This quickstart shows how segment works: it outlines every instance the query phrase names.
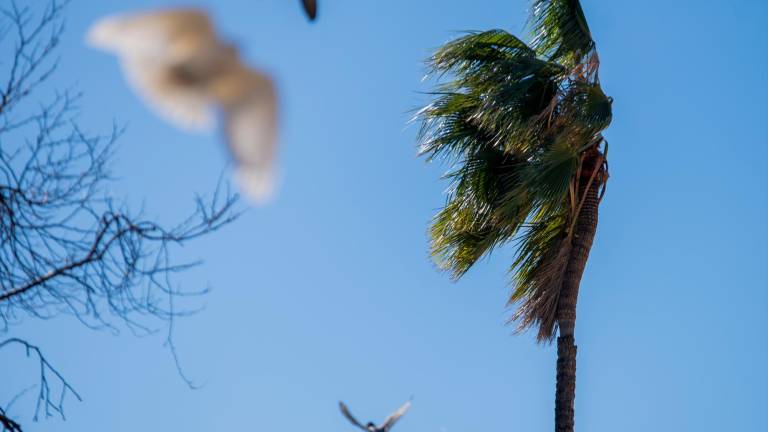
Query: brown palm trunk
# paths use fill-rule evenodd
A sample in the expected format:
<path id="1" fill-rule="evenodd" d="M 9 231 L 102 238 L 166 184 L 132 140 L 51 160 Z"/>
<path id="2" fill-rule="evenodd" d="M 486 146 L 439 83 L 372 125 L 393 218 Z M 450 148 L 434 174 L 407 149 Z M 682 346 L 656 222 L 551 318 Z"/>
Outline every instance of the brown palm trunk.
<path id="1" fill-rule="evenodd" d="M 574 432 L 574 411 L 576 376 L 576 360 L 577 348 L 574 337 L 578 291 L 596 230 L 598 219 L 598 188 L 603 181 L 602 166 L 602 154 L 595 148 L 588 151 L 582 164 L 582 175 L 579 181 L 579 196 L 584 200 L 573 228 L 572 247 L 557 307 L 557 317 L 559 332 L 557 343 L 558 353 L 556 383 L 555 423 L 555 432 Z M 597 169 L 597 174 L 593 176 Z"/>

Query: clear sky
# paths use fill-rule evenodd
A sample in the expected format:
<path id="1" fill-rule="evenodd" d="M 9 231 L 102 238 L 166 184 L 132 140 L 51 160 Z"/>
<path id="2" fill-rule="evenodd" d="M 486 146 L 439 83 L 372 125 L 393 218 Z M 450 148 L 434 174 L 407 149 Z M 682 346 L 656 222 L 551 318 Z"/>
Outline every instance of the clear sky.
<path id="1" fill-rule="evenodd" d="M 176 341 L 184 368 L 204 388 L 192 392 L 177 375 L 161 335 L 141 338 L 87 330 L 70 318 L 43 323 L 28 318 L 10 332 L 40 345 L 85 398 L 66 402 L 68 420 L 30 421 L 35 399 L 31 392 L 12 409 L 28 431 L 352 431 L 335 406 L 343 398 L 360 418 L 379 420 L 413 394 L 415 405 L 394 431 L 444 432 L 545 431 L 553 429 L 555 349 L 505 326 L 511 249 L 500 249 L 456 284 L 435 269 L 427 255 L 426 224 L 444 201 L 443 168 L 416 158 L 411 110 L 426 102 L 422 59 L 460 31 L 504 28 L 520 35 L 527 11 L 526 0 L 322 0 L 318 23 L 308 25 L 296 0 L 209 0 L 196 3 L 209 9 L 223 33 L 238 43 L 249 62 L 271 71 L 279 83 L 282 119 L 280 162 L 284 180 L 274 203 L 254 209 L 219 233 L 186 246 L 178 258 L 204 258 L 205 264 L 175 279 L 188 289 L 213 287 L 201 314 L 177 322 Z M 615 98 L 613 123 L 609 130 L 611 176 L 593 251 L 582 283 L 576 333 L 579 348 L 576 420 L 579 431 L 764 431 L 768 399 L 768 207 L 768 3 L 763 0 L 582 1 L 602 58 L 601 79 L 605 92 Z M 81 42 L 88 25 L 105 14 L 178 2 L 74 0 L 69 8 L 57 84 L 83 89 L 81 124 L 93 131 L 107 130 L 114 119 L 129 126 L 119 148 L 113 194 L 147 205 L 148 213 L 168 222 L 190 210 L 193 193 L 209 191 L 227 158 L 215 135 L 187 135 L 152 115 L 125 84 L 114 58 L 89 49 Z M 36 381 L 35 364 L 18 351 L 0 352 L 0 402 Z"/>

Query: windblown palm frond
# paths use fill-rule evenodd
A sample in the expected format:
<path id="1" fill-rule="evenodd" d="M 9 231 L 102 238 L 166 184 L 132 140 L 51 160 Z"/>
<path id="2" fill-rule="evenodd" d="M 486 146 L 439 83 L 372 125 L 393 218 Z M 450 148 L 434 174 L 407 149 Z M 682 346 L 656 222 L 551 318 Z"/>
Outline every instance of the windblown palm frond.
<path id="1" fill-rule="evenodd" d="M 569 229 L 576 216 L 581 192 L 578 185 L 587 150 L 601 144 L 600 132 L 610 123 L 610 102 L 597 85 L 575 81 L 569 68 L 536 54 L 535 50 L 507 32 L 494 30 L 470 34 L 448 43 L 427 60 L 432 73 L 444 79 L 434 92 L 435 100 L 416 114 L 422 122 L 420 133 L 420 152 L 430 160 L 437 158 L 447 161 L 450 167 L 446 176 L 451 182 L 447 204 L 436 216 L 430 229 L 432 254 L 439 266 L 459 278 L 480 258 L 502 244 L 517 240 L 516 259 L 512 267 L 514 288 L 510 301 L 519 305 L 514 317 L 522 328 L 538 327 L 540 340 L 551 339 L 556 325 L 555 314 L 560 287 L 570 251 Z"/>
<path id="2" fill-rule="evenodd" d="M 595 44 L 593 40 L 579 0 L 533 0 L 530 21 L 532 36 L 532 45 L 536 52 L 552 61 L 560 62 L 567 67 L 572 68 L 584 62 L 587 57 L 594 55 Z"/>

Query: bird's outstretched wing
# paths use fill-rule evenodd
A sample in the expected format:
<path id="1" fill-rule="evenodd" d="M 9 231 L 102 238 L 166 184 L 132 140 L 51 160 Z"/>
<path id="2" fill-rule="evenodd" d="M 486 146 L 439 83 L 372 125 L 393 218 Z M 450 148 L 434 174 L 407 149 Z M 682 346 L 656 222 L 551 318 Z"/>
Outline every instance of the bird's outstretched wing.
<path id="1" fill-rule="evenodd" d="M 179 86 L 173 71 L 177 65 L 214 54 L 221 49 L 210 20 L 203 12 L 193 9 L 178 9 L 107 17 L 93 24 L 86 39 L 91 46 L 115 53 L 120 59 L 126 79 L 136 92 L 153 108 L 164 117 L 179 126 L 190 129 L 209 129 L 213 122 L 209 102 L 203 93 L 192 86 Z"/>
<path id="2" fill-rule="evenodd" d="M 317 14 L 317 0 L 302 0 L 303 6 L 306 14 L 311 21 L 315 21 Z"/>
<path id="3" fill-rule="evenodd" d="M 343 415 L 354 425 L 364 430 L 366 430 L 365 426 L 364 426 L 356 419 L 352 415 L 347 407 L 344 403 L 340 401 L 339 403 L 339 407 Z"/>
<path id="4" fill-rule="evenodd" d="M 100 20 L 91 27 L 86 38 L 88 43 L 94 47 L 114 52 L 119 55 L 154 57 L 158 60 L 171 64 L 199 55 L 200 51 L 219 44 L 213 25 L 205 12 L 197 9 L 168 9 L 141 13 L 110 16 Z"/>
<path id="5" fill-rule="evenodd" d="M 410 409 L 411 405 L 411 400 L 409 400 L 405 403 L 393 413 L 388 417 L 385 420 L 379 428 L 381 430 L 388 432 L 399 419 Z"/>
<path id="6" fill-rule="evenodd" d="M 276 143 L 277 139 L 277 107 L 276 92 L 271 79 L 258 71 L 243 69 L 241 78 L 231 77 L 234 86 L 239 80 L 240 91 L 243 96 L 235 100 L 220 100 L 224 113 L 224 130 L 229 147 L 237 166 L 237 179 L 242 189 L 253 202 L 264 202 L 270 197 L 274 188 Z"/>

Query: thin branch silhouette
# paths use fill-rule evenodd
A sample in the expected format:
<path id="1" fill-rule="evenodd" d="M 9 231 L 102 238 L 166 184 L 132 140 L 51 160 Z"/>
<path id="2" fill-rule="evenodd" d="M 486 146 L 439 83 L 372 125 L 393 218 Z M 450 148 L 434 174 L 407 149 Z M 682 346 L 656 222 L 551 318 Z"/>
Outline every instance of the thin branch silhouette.
<path id="1" fill-rule="evenodd" d="M 0 350 L 15 345 L 23 346 L 27 356 L 38 358 L 40 370 L 34 419 L 56 415 L 64 417 L 64 401 L 71 397 L 80 400 L 80 396 L 60 372 L 50 364 L 39 347 L 17 337 L 1 338 L 25 318 L 48 319 L 64 315 L 73 317 L 89 328 L 117 331 L 123 327 L 138 335 L 151 334 L 163 328 L 168 330 L 165 344 L 170 351 L 179 374 L 190 387 L 196 387 L 182 370 L 173 340 L 174 319 L 195 312 L 176 304 L 179 299 L 205 294 L 206 290 L 184 290 L 172 283 L 172 275 L 197 265 L 199 261 L 177 262 L 171 254 L 188 242 L 216 231 L 238 217 L 237 197 L 220 178 L 211 197 L 196 196 L 189 213 L 176 224 L 166 225 L 130 208 L 124 201 L 113 197 L 110 190 L 112 182 L 111 165 L 122 128 L 114 124 L 106 133 L 91 133 L 78 124 L 80 93 L 74 90 L 51 91 L 49 83 L 59 64 L 56 54 L 64 29 L 63 14 L 67 2 L 52 0 L 40 11 L 13 1 L 0 7 L 0 107 Z M 0 430 L 19 432 L 22 427 L 7 415 L 7 408 L 0 408 Z"/>

